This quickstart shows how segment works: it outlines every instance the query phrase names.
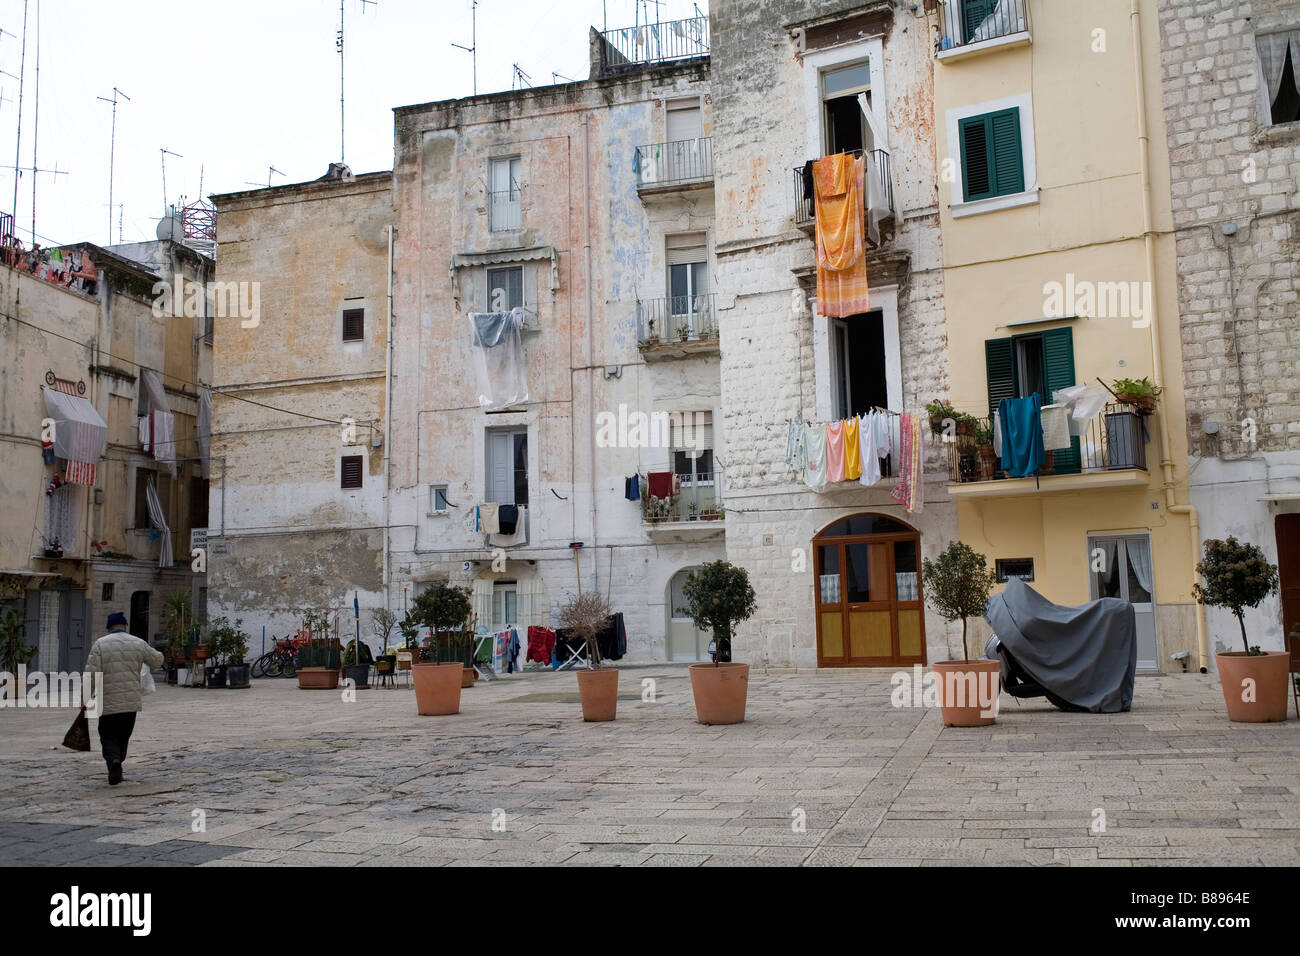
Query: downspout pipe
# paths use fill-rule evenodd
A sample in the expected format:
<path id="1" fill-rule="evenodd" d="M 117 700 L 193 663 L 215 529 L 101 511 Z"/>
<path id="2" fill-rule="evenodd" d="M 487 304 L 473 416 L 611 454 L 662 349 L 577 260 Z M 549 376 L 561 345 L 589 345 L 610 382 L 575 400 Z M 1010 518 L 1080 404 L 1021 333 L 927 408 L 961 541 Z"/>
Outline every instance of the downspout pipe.
<path id="1" fill-rule="evenodd" d="M 584 210 L 584 268 L 586 335 L 586 349 L 585 364 L 588 370 L 590 384 L 589 393 L 591 404 L 586 425 L 589 438 L 589 464 L 591 503 L 590 511 L 593 564 L 593 589 L 599 591 L 598 571 L 596 557 L 598 544 L 597 523 L 597 500 L 596 453 L 594 408 L 597 378 L 593 367 L 594 353 L 594 330 L 592 244 L 591 160 L 590 141 L 590 112 L 584 114 L 582 124 L 583 130 Z"/>
<path id="2" fill-rule="evenodd" d="M 1140 0 L 1130 0 L 1130 13 L 1138 128 L 1139 168 L 1141 181 L 1141 200 L 1146 282 L 1151 291 L 1151 310 L 1148 324 L 1154 384 L 1163 388 L 1165 380 L 1163 365 L 1159 324 L 1158 288 L 1156 283 L 1155 240 L 1150 169 L 1150 142 L 1146 102 L 1142 48 Z M 1184 515 L 1188 517 L 1193 581 L 1203 583 L 1196 569 L 1200 548 L 1199 514 L 1194 504 L 1177 504 L 1175 492 L 1175 476 L 1167 420 L 1160 428 L 1162 482 L 1167 512 L 1174 515 Z M 1196 629 L 1199 669 L 1202 674 L 1208 673 L 1209 657 L 1204 605 L 1196 603 Z"/>
<path id="3" fill-rule="evenodd" d="M 385 373 L 384 478 L 384 515 L 382 583 L 384 595 L 384 605 L 387 610 L 390 606 L 390 557 L 391 473 L 391 432 L 392 414 L 391 403 L 392 393 L 393 323 L 393 268 L 395 227 L 390 223 L 387 227 L 386 323 Z"/>

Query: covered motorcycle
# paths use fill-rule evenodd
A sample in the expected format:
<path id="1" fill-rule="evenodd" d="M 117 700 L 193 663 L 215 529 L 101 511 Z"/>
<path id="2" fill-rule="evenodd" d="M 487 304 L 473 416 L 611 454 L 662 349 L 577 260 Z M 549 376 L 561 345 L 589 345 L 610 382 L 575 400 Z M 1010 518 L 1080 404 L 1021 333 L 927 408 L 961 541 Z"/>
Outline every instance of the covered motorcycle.
<path id="1" fill-rule="evenodd" d="M 985 616 L 995 633 L 986 646 L 986 657 L 999 659 L 1004 691 L 1016 697 L 1043 696 L 1063 710 L 1099 713 L 1127 712 L 1131 708 L 1136 668 L 1136 623 L 1132 604 L 1117 598 L 1103 598 L 1074 608 L 1052 604 L 1018 578 L 1009 579 L 1004 592 L 988 599 Z"/>

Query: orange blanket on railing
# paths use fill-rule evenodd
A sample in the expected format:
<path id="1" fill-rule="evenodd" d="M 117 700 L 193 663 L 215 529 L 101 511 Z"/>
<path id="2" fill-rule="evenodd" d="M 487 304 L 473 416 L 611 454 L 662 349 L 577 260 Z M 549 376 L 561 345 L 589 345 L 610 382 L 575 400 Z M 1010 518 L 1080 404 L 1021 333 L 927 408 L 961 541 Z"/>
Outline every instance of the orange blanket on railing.
<path id="1" fill-rule="evenodd" d="M 845 153 L 820 158 L 814 165 L 813 175 L 816 205 L 815 230 L 817 261 L 817 308 L 823 316 L 846 317 L 868 311 L 870 307 L 864 244 L 864 203 L 865 159 Z"/>

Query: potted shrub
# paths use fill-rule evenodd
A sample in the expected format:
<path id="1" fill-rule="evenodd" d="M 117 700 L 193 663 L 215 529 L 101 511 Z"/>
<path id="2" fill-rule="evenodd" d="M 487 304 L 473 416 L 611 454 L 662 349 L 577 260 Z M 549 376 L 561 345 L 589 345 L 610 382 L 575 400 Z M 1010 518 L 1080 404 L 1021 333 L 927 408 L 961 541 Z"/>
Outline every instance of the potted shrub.
<path id="1" fill-rule="evenodd" d="M 218 635 L 223 649 L 223 659 L 226 675 L 226 688 L 250 688 L 250 666 L 245 660 L 248 650 L 248 635 L 242 631 L 242 619 L 237 619 L 231 624 L 226 617 L 217 617 L 210 626 L 209 633 Z"/>
<path id="2" fill-rule="evenodd" d="M 328 621 L 325 613 L 308 610 L 303 613 L 300 631 L 308 633 L 308 643 L 299 648 L 295 667 L 300 689 L 336 689 L 340 678 L 341 657 L 339 641 L 328 634 Z"/>
<path id="3" fill-rule="evenodd" d="M 731 642 L 735 625 L 749 618 L 756 609 L 756 597 L 745 570 L 720 559 L 690 573 L 683 589 L 689 612 L 697 628 L 713 632 L 712 663 L 693 664 L 689 669 L 698 722 L 707 725 L 743 722 L 746 707 L 749 664 L 731 661 Z"/>
<path id="4" fill-rule="evenodd" d="M 18 686 L 17 676 L 19 667 L 30 663 L 38 651 L 38 646 L 26 644 L 24 639 L 25 621 L 17 611 L 8 608 L 0 622 L 0 670 L 15 676 L 9 681 L 0 682 L 0 693 L 9 694 L 11 688 L 16 700 L 26 694 L 26 688 Z"/>
<path id="5" fill-rule="evenodd" d="M 448 582 L 438 582 L 428 587 L 416 597 L 407 616 L 417 627 L 430 627 L 432 636 L 427 662 L 412 663 L 418 714 L 423 716 L 455 714 L 459 712 L 461 694 L 467 667 L 472 681 L 472 657 L 466 658 L 466 644 L 472 656 L 472 640 L 470 589 L 452 585 Z"/>
<path id="6" fill-rule="evenodd" d="M 690 331 L 690 326 L 684 322 L 677 327 L 680 342 L 686 342 L 688 339 Z"/>
<path id="7" fill-rule="evenodd" d="M 982 480 L 988 480 L 992 478 L 996 469 L 996 460 L 992 422 L 978 424 L 974 431 L 974 439 L 980 463 L 980 475 Z"/>
<path id="8" fill-rule="evenodd" d="M 1164 389 L 1153 384 L 1148 377 L 1137 380 L 1126 378 L 1115 380 L 1110 389 L 1118 401 L 1135 407 L 1140 414 L 1150 414 L 1155 408 L 1157 400 Z"/>
<path id="9" fill-rule="evenodd" d="M 947 401 L 935 400 L 924 405 L 929 415 L 930 425 L 933 434 L 937 436 L 943 433 L 945 420 L 951 419 L 955 421 L 957 413 Z"/>
<path id="10" fill-rule="evenodd" d="M 355 637 L 347 645 L 344 651 L 342 662 L 346 677 L 354 682 L 354 687 L 358 689 L 368 689 L 370 668 L 373 661 L 373 656 L 368 645 L 362 643 L 360 647 L 360 659 L 358 659 L 357 641 Z"/>
<path id="11" fill-rule="evenodd" d="M 1193 585 L 1193 593 L 1199 604 L 1229 609 L 1238 621 L 1243 651 L 1218 652 L 1215 657 L 1229 720 L 1244 722 L 1285 721 L 1290 657 L 1287 651 L 1262 651 L 1248 642 L 1244 625 L 1244 609 L 1257 607 L 1266 597 L 1277 592 L 1279 583 L 1277 567 L 1267 561 L 1261 549 L 1230 536 L 1225 540 L 1209 539 L 1204 542 L 1204 557 L 1196 569 L 1205 583 Z"/>
<path id="12" fill-rule="evenodd" d="M 596 635 L 607 625 L 612 614 L 609 604 L 600 593 L 590 591 L 572 598 L 560 611 L 558 617 L 559 626 L 570 630 L 585 642 L 588 654 L 588 668 L 577 671 L 577 680 L 584 721 L 592 722 L 615 720 L 619 671 L 615 668 L 602 668 Z"/>
<path id="13" fill-rule="evenodd" d="M 652 318 L 647 320 L 647 326 L 648 330 L 644 345 L 654 345 L 659 343 L 659 337 L 656 331 L 656 320 Z"/>
<path id="14" fill-rule="evenodd" d="M 936 560 L 923 559 L 922 569 L 927 602 L 947 621 L 961 620 L 963 658 L 933 663 L 944 726 L 963 727 L 990 725 L 995 722 L 997 697 L 1000 692 L 1000 661 L 987 659 L 970 660 L 967 642 L 967 617 L 983 614 L 996 579 L 995 572 L 989 567 L 986 557 L 960 541 L 952 541 Z"/>

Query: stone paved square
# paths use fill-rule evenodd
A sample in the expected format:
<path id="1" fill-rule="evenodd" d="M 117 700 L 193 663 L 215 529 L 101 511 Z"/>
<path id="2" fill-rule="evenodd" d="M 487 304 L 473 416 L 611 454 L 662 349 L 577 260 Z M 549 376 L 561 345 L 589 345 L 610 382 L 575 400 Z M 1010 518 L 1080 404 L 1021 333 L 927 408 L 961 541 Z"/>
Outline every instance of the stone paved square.
<path id="1" fill-rule="evenodd" d="M 341 692 L 303 691 L 289 680 L 259 680 L 247 691 L 159 687 L 139 721 L 122 786 L 109 787 L 99 753 L 75 754 L 59 746 L 70 712 L 0 709 L 0 864 L 34 866 L 518 865 L 625 866 L 954 865 L 958 864 L 1067 866 L 1296 865 L 1300 859 L 1300 721 L 1257 725 L 1229 723 L 1215 679 L 1193 675 L 1139 678 L 1132 712 L 1118 715 L 1072 714 L 1004 697 L 996 726 L 977 729 L 943 728 L 937 710 L 891 707 L 888 671 L 752 673 L 746 723 L 714 728 L 696 723 L 686 667 L 664 664 L 621 668 L 618 720 L 601 725 L 582 722 L 573 673 L 528 673 L 480 683 L 463 693 L 460 715 L 417 717 L 413 692 L 405 687 L 359 691 L 355 703 L 343 703 Z M 639 698 L 645 678 L 655 680 L 656 701 Z"/>

